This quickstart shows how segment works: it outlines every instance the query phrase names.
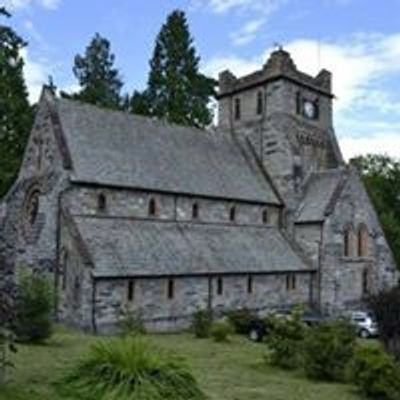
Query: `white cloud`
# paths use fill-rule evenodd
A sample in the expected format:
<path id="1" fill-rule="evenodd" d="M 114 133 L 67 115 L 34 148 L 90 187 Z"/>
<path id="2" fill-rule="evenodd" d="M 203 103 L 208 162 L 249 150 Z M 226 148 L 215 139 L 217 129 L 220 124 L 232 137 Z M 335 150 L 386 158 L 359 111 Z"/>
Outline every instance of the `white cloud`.
<path id="1" fill-rule="evenodd" d="M 56 79 L 56 73 L 60 65 L 59 63 L 50 62 L 47 58 L 41 58 L 37 59 L 33 57 L 25 47 L 21 52 L 21 56 L 23 57 L 25 63 L 24 68 L 24 76 L 28 91 L 30 104 L 35 104 L 39 99 L 43 85 L 49 83 L 49 78 L 51 75 L 55 79 L 55 83 L 58 91 L 63 91 L 69 93 L 73 93 L 79 91 L 79 85 L 75 82 L 68 80 L 60 81 Z"/>
<path id="2" fill-rule="evenodd" d="M 227 56 L 225 57 L 216 57 L 211 59 L 206 63 L 202 67 L 202 72 L 206 74 L 215 78 L 218 78 L 218 74 L 224 70 L 228 69 L 232 72 L 239 77 L 250 73 L 260 68 L 259 58 L 257 57 L 253 59 L 246 59 L 235 56 Z"/>
<path id="3" fill-rule="evenodd" d="M 293 0 L 192 0 L 191 4 L 193 9 L 198 10 L 198 9 L 207 10 L 215 14 L 223 15 L 232 12 L 237 11 L 237 14 L 246 19 L 242 26 L 233 30 L 230 34 L 230 37 L 234 45 L 239 46 L 247 44 L 254 40 L 257 34 L 267 22 L 271 16 L 284 6 L 284 5 Z"/>
<path id="4" fill-rule="evenodd" d="M 4 6 L 8 9 L 13 11 L 14 10 L 19 10 L 28 8 L 36 5 L 44 8 L 50 10 L 54 10 L 58 8 L 61 2 L 61 0 L 5 0 L 4 2 Z"/>
<path id="5" fill-rule="evenodd" d="M 255 39 L 258 32 L 264 25 L 267 19 L 263 18 L 260 18 L 258 19 L 252 20 L 248 22 L 238 31 L 231 34 L 231 38 L 233 43 L 238 46 L 243 45 L 249 43 Z"/>
<path id="6" fill-rule="evenodd" d="M 36 102 L 39 98 L 43 85 L 48 81 L 48 77 L 51 73 L 51 69 L 45 60 L 38 61 L 34 61 L 31 57 L 28 50 L 26 48 L 21 51 L 21 54 L 25 62 L 24 69 L 24 74 L 29 94 L 29 99 L 32 104 Z"/>
<path id="7" fill-rule="evenodd" d="M 41 5 L 45 8 L 49 9 L 54 10 L 58 8 L 61 2 L 61 0 L 40 0 Z"/>
<path id="8" fill-rule="evenodd" d="M 386 154 L 392 157 L 400 158 L 400 130 L 399 133 L 386 134 L 360 138 L 361 137 L 345 137 L 339 140 L 340 145 L 343 154 L 346 160 L 360 155 L 364 155 L 369 153 L 376 154 Z"/>
<path id="9" fill-rule="evenodd" d="M 212 11 L 216 13 L 224 13 L 229 11 L 232 9 L 239 7 L 245 7 L 249 6 L 252 2 L 251 0 L 195 0 L 192 2 L 195 8 L 199 8 L 205 6 L 209 8 Z"/>
<path id="10" fill-rule="evenodd" d="M 196 8 L 206 8 L 217 14 L 223 14 L 233 10 L 246 11 L 256 11 L 265 15 L 268 15 L 278 9 L 281 5 L 285 4 L 288 0 L 192 0 L 192 5 Z"/>
<path id="11" fill-rule="evenodd" d="M 35 26 L 31 20 L 26 20 L 24 23 L 25 30 L 26 29 L 29 33 L 30 37 L 34 39 L 36 42 L 40 43 L 44 43 L 44 40 L 42 36 Z"/>

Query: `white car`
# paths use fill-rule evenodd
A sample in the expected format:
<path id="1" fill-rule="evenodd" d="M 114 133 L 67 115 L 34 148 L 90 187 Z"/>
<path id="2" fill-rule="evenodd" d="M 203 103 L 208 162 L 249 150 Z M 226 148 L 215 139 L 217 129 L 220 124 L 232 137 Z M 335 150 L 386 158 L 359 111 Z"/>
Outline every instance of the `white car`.
<path id="1" fill-rule="evenodd" d="M 363 338 L 367 338 L 374 337 L 378 336 L 378 328 L 375 317 L 371 312 L 361 311 L 354 311 L 350 313 L 350 321 L 355 327 L 359 336 Z"/>

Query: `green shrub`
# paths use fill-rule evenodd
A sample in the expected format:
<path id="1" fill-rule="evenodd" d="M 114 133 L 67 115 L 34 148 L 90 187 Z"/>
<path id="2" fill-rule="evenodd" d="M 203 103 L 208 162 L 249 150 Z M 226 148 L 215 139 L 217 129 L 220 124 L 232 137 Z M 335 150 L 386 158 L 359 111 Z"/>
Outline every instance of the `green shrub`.
<path id="1" fill-rule="evenodd" d="M 400 371 L 394 360 L 382 347 L 378 346 L 373 347 L 369 346 L 360 346 L 356 348 L 354 357 L 348 366 L 348 376 L 351 381 L 357 385 L 363 394 L 373 399 L 397 400 L 400 399 Z"/>
<path id="2" fill-rule="evenodd" d="M 234 331 L 234 330 L 231 324 L 227 321 L 224 321 L 220 320 L 222 321 L 217 321 L 213 322 L 211 329 L 211 335 L 216 342 L 227 342 L 229 338 L 229 334 L 230 336 Z"/>
<path id="3" fill-rule="evenodd" d="M 302 357 L 302 344 L 307 328 L 301 320 L 301 313 L 295 312 L 288 318 L 281 318 L 272 316 L 268 317 L 267 322 L 269 329 L 269 334 L 267 337 L 267 341 L 270 351 L 267 358 L 267 361 L 274 365 L 287 369 L 292 369 L 296 368 L 300 365 Z"/>
<path id="4" fill-rule="evenodd" d="M 18 340 L 30 342 L 41 342 L 50 337 L 52 333 L 53 317 L 53 296 L 54 292 L 51 285 L 50 280 L 41 274 L 24 271 L 19 275 L 17 285 L 18 297 L 16 303 L 16 318 L 14 330 L 17 336 Z"/>
<path id="5" fill-rule="evenodd" d="M 211 332 L 212 320 L 212 315 L 210 311 L 206 310 L 199 310 L 193 314 L 192 328 L 194 333 L 197 338 L 206 338 L 210 337 Z"/>
<path id="6" fill-rule="evenodd" d="M 11 352 L 16 352 L 16 349 L 14 343 L 15 338 L 12 332 L 5 328 L 0 326 L 0 387 L 5 384 L 6 378 L 6 370 L 14 366 L 10 360 L 9 356 Z"/>
<path id="7" fill-rule="evenodd" d="M 325 322 L 310 329 L 305 338 L 304 343 L 304 368 L 307 376 L 314 379 L 337 381 L 343 380 L 345 376 L 345 368 L 353 354 L 356 341 L 356 334 L 354 329 L 348 322 L 342 321 L 334 322 Z"/>
<path id="8" fill-rule="evenodd" d="M 188 370 L 181 358 L 171 353 L 167 353 L 142 337 L 124 336 L 126 337 L 99 342 L 92 347 L 89 353 L 58 385 L 61 395 L 70 398 L 84 400 L 168 400 L 202 400 L 206 398 L 199 388 L 195 379 Z"/>
<path id="9" fill-rule="evenodd" d="M 125 310 L 121 310 L 120 317 L 118 323 L 120 330 L 122 335 L 141 335 L 146 334 L 146 330 L 144 324 L 141 313 L 127 310 L 123 309 Z"/>
<path id="10" fill-rule="evenodd" d="M 234 329 L 237 334 L 248 334 L 248 327 L 250 322 L 258 318 L 256 314 L 245 308 L 229 312 L 226 315 Z"/>

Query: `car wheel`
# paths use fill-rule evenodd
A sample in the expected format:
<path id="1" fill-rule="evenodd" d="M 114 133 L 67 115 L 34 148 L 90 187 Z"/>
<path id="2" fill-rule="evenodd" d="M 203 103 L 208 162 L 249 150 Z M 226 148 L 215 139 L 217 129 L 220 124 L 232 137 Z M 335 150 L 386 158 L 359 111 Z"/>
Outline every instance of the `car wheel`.
<path id="1" fill-rule="evenodd" d="M 369 333 L 366 329 L 362 329 L 359 333 L 359 336 L 364 339 L 370 338 L 369 337 Z"/>
<path id="2" fill-rule="evenodd" d="M 250 340 L 254 342 L 258 342 L 261 341 L 262 337 L 262 336 L 259 330 L 254 328 L 255 329 L 250 329 L 248 336 Z"/>

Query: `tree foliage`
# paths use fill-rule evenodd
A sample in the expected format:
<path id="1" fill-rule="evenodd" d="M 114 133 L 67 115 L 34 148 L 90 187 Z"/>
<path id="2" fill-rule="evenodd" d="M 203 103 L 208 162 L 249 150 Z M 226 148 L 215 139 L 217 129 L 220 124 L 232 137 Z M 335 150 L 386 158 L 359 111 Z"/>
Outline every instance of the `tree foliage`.
<path id="1" fill-rule="evenodd" d="M 123 99 L 121 95 L 121 90 L 123 83 L 118 70 L 114 66 L 115 60 L 115 56 L 111 51 L 111 43 L 97 32 L 87 47 L 84 55 L 76 55 L 74 62 L 73 73 L 78 80 L 81 90 L 77 93 L 70 95 L 63 93 L 63 96 L 72 98 L 107 108 L 116 109 L 123 108 Z"/>
<path id="2" fill-rule="evenodd" d="M 371 308 L 376 316 L 379 329 L 380 337 L 384 344 L 387 351 L 391 353 L 398 360 L 400 360 L 400 287 L 396 287 L 391 289 L 383 291 L 373 296 L 369 300 L 369 304 Z"/>
<path id="3" fill-rule="evenodd" d="M 16 177 L 23 154 L 28 135 L 32 125 L 33 115 L 28 99 L 28 94 L 23 75 L 24 62 L 20 51 L 26 46 L 26 42 L 10 27 L 6 25 L 0 24 L 0 197 L 4 195 Z M 3 6 L 0 10 L 0 18 L 9 18 L 10 15 Z"/>
<path id="4" fill-rule="evenodd" d="M 400 163 L 399 161 L 384 155 L 371 155 L 356 157 L 350 161 L 352 165 L 356 166 L 360 172 L 367 191 L 375 207 L 386 237 L 393 252 L 397 265 L 400 266 Z"/>
<path id="5" fill-rule="evenodd" d="M 150 65 L 150 71 L 147 89 L 142 93 L 135 92 L 131 101 L 131 112 L 164 118 L 173 123 L 204 128 L 212 122 L 213 114 L 209 106 L 210 99 L 215 93 L 216 82 L 199 72 L 200 59 L 196 52 L 185 14 L 179 10 L 175 10 L 168 16 L 167 21 L 162 27 L 157 37 Z"/>

